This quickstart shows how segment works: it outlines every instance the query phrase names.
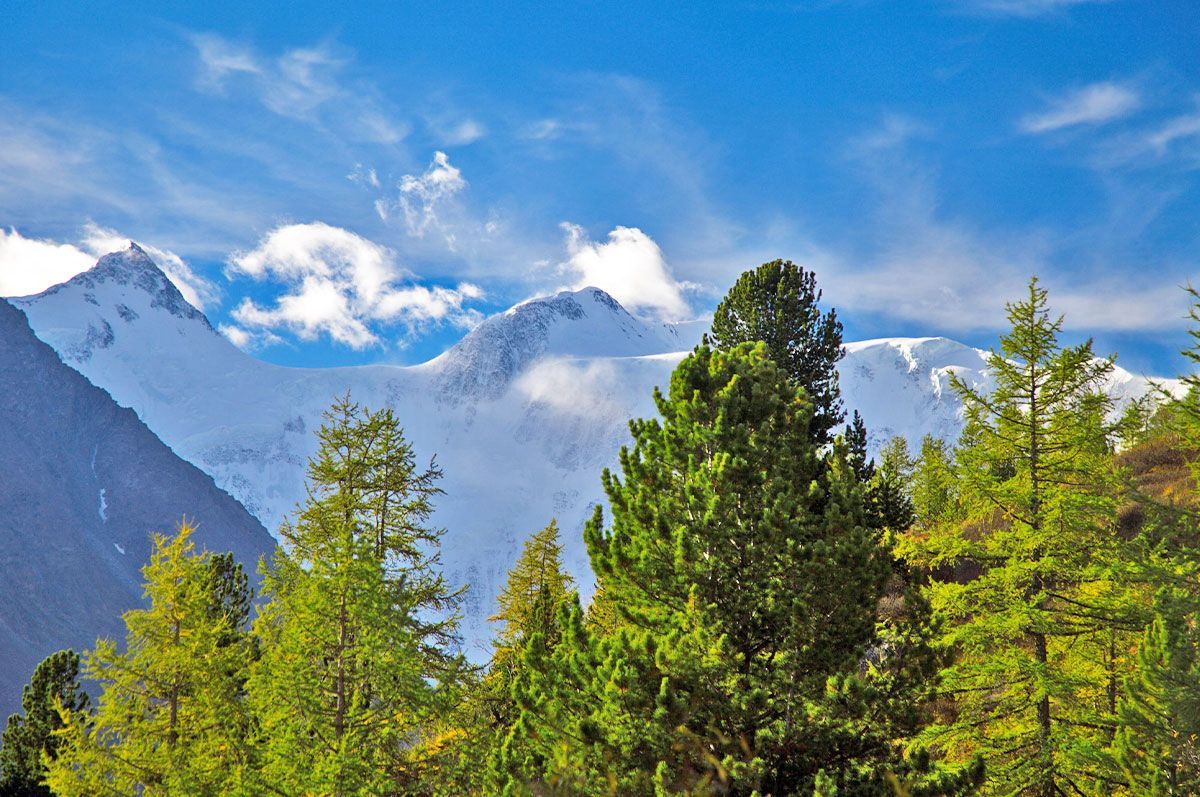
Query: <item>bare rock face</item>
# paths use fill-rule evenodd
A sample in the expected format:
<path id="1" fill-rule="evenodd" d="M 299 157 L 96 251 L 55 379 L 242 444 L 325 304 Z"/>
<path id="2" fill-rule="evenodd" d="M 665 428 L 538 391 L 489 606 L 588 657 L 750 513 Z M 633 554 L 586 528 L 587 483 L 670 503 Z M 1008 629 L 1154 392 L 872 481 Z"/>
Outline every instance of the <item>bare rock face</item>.
<path id="1" fill-rule="evenodd" d="M 258 557 L 269 553 L 275 544 L 261 524 L 201 470 L 179 458 L 143 424 L 132 410 L 118 406 L 110 396 L 63 363 L 56 351 L 35 337 L 22 312 L 0 299 L 0 573 L 5 595 L 0 601 L 0 716 L 19 708 L 20 691 L 40 659 L 60 648 L 92 648 L 98 636 L 123 637 L 122 612 L 142 603 L 141 567 L 148 562 L 153 532 L 171 533 L 184 516 L 199 526 L 196 545 L 217 552 L 232 551 L 253 576 Z"/>

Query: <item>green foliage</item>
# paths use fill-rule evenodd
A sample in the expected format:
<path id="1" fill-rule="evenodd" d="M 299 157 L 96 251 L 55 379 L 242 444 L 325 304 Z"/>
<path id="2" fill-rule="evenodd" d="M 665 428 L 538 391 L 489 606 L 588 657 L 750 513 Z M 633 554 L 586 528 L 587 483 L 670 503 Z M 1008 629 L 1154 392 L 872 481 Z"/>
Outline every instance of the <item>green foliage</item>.
<path id="1" fill-rule="evenodd" d="M 100 640 L 87 657 L 85 675 L 104 686 L 94 715 L 64 704 L 59 756 L 49 764 L 48 782 L 56 795 L 142 794 L 220 795 L 238 793 L 249 761 L 247 734 L 249 723 L 240 694 L 249 647 L 229 642 L 236 618 L 215 607 L 227 604 L 214 593 L 212 556 L 194 551 L 191 527 L 184 521 L 175 537 L 156 536 L 150 563 L 143 570 L 148 608 L 125 613 L 127 633 L 124 653 L 111 640 Z"/>
<path id="2" fill-rule="evenodd" d="M 954 385 L 964 404 L 967 424 L 954 468 L 957 484 L 947 491 L 946 463 L 936 444 L 925 445 L 914 491 L 920 527 L 907 541 L 910 557 L 934 571 L 929 598 L 948 626 L 946 640 L 958 651 L 957 660 L 944 672 L 945 694 L 954 699 L 954 713 L 927 734 L 927 739 L 952 756 L 984 755 L 989 771 L 987 794 L 1103 793 L 1113 775 L 1109 750 L 1116 724 L 1115 698 L 1132 639 L 1142 626 L 1128 582 L 1130 553 L 1114 532 L 1116 482 L 1106 416 L 1110 405 L 1099 389 L 1112 361 L 1095 359 L 1090 342 L 1068 349 L 1057 345 L 1062 321 L 1048 316 L 1045 292 L 1033 280 L 1026 299 L 1007 306 L 1011 330 L 989 358 L 996 388 L 986 396 L 955 379 Z"/>
<path id="3" fill-rule="evenodd" d="M 59 708 L 71 713 L 82 714 L 88 710 L 89 698 L 79 685 L 80 657 L 70 649 L 51 654 L 36 667 L 29 683 L 22 689 L 22 713 L 9 716 L 0 748 L 0 795 L 7 797 L 41 797 L 50 795 L 50 790 L 43 783 L 46 772 L 45 761 L 57 759 L 59 740 L 55 734 L 64 726 Z"/>
<path id="4" fill-rule="evenodd" d="M 836 365 L 842 357 L 842 327 L 833 309 L 823 314 L 818 306 L 821 296 L 814 274 L 788 261 L 775 260 L 743 273 L 716 309 L 708 338 L 716 349 L 730 350 L 743 343 L 764 342 L 769 355 L 795 385 L 803 388 L 812 405 L 809 427 L 810 436 L 820 444 L 831 442 L 833 429 L 844 419 Z"/>
<path id="5" fill-rule="evenodd" d="M 550 637 L 548 644 L 553 647 L 557 630 L 557 615 L 559 607 L 567 601 L 574 581 L 562 566 L 562 545 L 557 524 L 553 519 L 545 528 L 535 533 L 526 541 L 521 555 L 510 571 L 506 583 L 497 597 L 498 612 L 489 619 L 503 624 L 496 635 L 492 671 L 511 670 L 527 639 L 537 632 Z"/>
<path id="6" fill-rule="evenodd" d="M 456 700 L 463 662 L 448 651 L 455 628 L 459 593 L 449 590 L 436 567 L 441 530 L 426 525 L 439 472 L 434 465 L 421 471 L 391 409 L 371 413 L 346 398 L 334 402 L 318 435 L 321 447 L 308 468 L 309 499 L 282 534 L 287 544 L 264 575 L 266 601 L 254 625 L 262 650 L 247 684 L 248 698 L 258 721 L 262 761 L 259 781 L 285 793 L 353 794 L 391 792 L 415 793 L 430 751 L 432 719 L 447 712 Z"/>
<path id="7" fill-rule="evenodd" d="M 947 442 L 927 434 L 922 442 L 919 454 L 914 464 L 909 491 L 914 514 L 913 523 L 918 531 L 927 530 L 949 521 L 955 517 L 958 507 L 957 480 L 953 470 L 952 457 Z"/>
<path id="8" fill-rule="evenodd" d="M 895 437 L 886 444 L 880 453 L 880 464 L 876 468 L 873 463 L 867 485 L 870 525 L 891 534 L 908 530 L 916 519 L 911 492 L 914 463 L 910 455 L 906 440 L 902 437 Z"/>
<path id="9" fill-rule="evenodd" d="M 1200 629 L 1196 628 L 1197 604 L 1195 597 L 1177 589 L 1163 589 L 1156 600 L 1155 619 L 1146 631 L 1137 655 L 1134 671 L 1126 681 L 1125 695 L 1120 707 L 1120 725 L 1116 746 L 1121 772 L 1132 794 L 1160 797 L 1200 793 Z"/>
<path id="10" fill-rule="evenodd" d="M 863 490 L 841 443 L 827 454 L 809 431 L 812 405 L 758 344 L 723 352 L 700 347 L 674 370 L 668 396 L 654 395 L 661 419 L 631 422 L 634 446 L 620 452 L 621 477 L 605 472 L 603 481 L 614 516 L 606 528 L 599 510 L 584 532 L 608 621 L 589 624 L 577 602 L 560 609 L 557 646 L 542 633 L 530 636 L 514 688 L 522 713 L 502 752 L 511 794 L 809 794 L 823 769 L 845 794 L 878 794 L 892 769 L 921 770 L 902 755 L 904 733 L 920 721 L 911 682 L 924 682 L 937 665 L 902 635 L 922 636 L 918 611 L 883 638 L 876 609 L 892 570 L 890 557 L 867 520 Z"/>

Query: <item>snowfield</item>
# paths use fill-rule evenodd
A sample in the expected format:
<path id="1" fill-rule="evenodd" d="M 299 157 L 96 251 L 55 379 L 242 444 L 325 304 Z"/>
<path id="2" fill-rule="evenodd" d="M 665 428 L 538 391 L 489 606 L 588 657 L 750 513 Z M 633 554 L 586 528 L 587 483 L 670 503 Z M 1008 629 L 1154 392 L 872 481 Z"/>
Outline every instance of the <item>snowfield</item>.
<path id="1" fill-rule="evenodd" d="M 451 582 L 469 584 L 463 630 L 469 654 L 481 659 L 490 635 L 486 618 L 525 537 L 556 517 L 564 531 L 565 561 L 586 594 L 592 584 L 579 530 L 601 495 L 599 475 L 628 440 L 627 420 L 653 413 L 652 388 L 667 385 L 671 370 L 699 339 L 697 325 L 663 326 L 634 317 L 604 291 L 590 288 L 526 302 L 486 320 L 445 353 L 422 365 L 311 369 L 284 368 L 256 360 L 219 335 L 139 248 L 103 257 L 95 268 L 37 296 L 13 301 L 26 313 L 37 336 L 57 350 L 65 362 L 134 411 L 175 452 L 208 473 L 274 533 L 304 495 L 303 474 L 323 412 L 334 397 L 348 391 L 367 407 L 394 406 L 421 460 L 435 455 L 446 475 L 434 522 L 446 527 L 442 563 Z M 951 373 L 982 389 L 989 387 L 984 352 L 944 338 L 903 338 L 849 342 L 839 371 L 847 409 L 863 413 L 875 448 L 894 435 L 904 435 L 915 446 L 926 433 L 953 440 L 961 428 L 960 408 L 949 383 Z M 1120 402 L 1147 392 L 1148 380 L 1117 369 L 1110 391 Z"/>

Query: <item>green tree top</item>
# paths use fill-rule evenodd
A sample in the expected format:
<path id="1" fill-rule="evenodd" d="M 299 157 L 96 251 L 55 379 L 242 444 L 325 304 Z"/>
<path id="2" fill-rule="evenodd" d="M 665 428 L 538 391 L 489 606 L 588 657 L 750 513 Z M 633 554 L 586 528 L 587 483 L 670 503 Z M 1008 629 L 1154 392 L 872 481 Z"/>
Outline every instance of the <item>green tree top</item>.
<path id="1" fill-rule="evenodd" d="M 715 348 L 729 350 L 741 343 L 764 342 L 769 355 L 795 385 L 803 388 L 812 404 L 810 435 L 822 445 L 832 440 L 832 430 L 844 419 L 836 365 L 844 354 L 842 347 L 842 327 L 833 309 L 823 313 L 818 305 L 822 295 L 816 284 L 815 275 L 789 261 L 774 260 L 742 274 L 716 309 L 709 337 Z"/>
<path id="2" fill-rule="evenodd" d="M 523 641 L 534 633 L 553 633 L 559 606 L 566 602 L 573 585 L 573 579 L 562 567 L 562 545 L 556 521 L 552 520 L 546 527 L 535 533 L 525 542 L 521 556 L 509 572 L 507 580 L 497 599 L 498 610 L 489 620 L 503 623 L 495 639 L 496 660 L 492 666 L 503 665 L 503 661 L 522 645 Z"/>
<path id="3" fill-rule="evenodd" d="M 173 537 L 156 535 L 150 562 L 143 569 L 148 608 L 130 610 L 124 616 L 127 632 L 124 652 L 109 640 L 100 640 L 87 658 L 86 676 L 104 685 L 95 714 L 68 712 L 59 756 L 50 766 L 48 781 L 55 794 L 81 797 L 102 794 L 172 795 L 177 794 L 216 795 L 232 792 L 248 763 L 247 719 L 241 693 L 250 648 L 230 642 L 233 617 L 214 608 L 212 556 L 196 550 L 191 538 L 193 530 L 185 521 Z"/>
<path id="4" fill-rule="evenodd" d="M 1116 684 L 1140 626 L 1128 616 L 1132 606 L 1123 570 L 1130 558 L 1113 528 L 1118 490 L 1110 442 L 1109 401 L 1101 389 L 1113 361 L 1094 357 L 1091 341 L 1069 348 L 1058 343 L 1063 321 L 1049 314 L 1046 292 L 1034 278 L 1024 299 L 1008 304 L 1009 331 L 987 360 L 995 381 L 992 392 L 978 391 L 956 378 L 952 381 L 963 403 L 966 425 L 948 484 L 944 450 L 929 442 L 923 448 L 914 492 L 919 529 L 905 544 L 912 559 L 934 569 L 929 597 L 947 625 L 946 642 L 959 650 L 958 660 L 944 672 L 944 689 L 956 700 L 954 718 L 929 734 L 950 755 L 984 754 L 989 771 L 990 793 L 1044 795 L 1099 791 L 1114 772 L 1106 749 L 1115 728 Z"/>
<path id="5" fill-rule="evenodd" d="M 46 771 L 44 760 L 55 760 L 60 742 L 55 733 L 64 726 L 59 708 L 71 713 L 83 713 L 88 709 L 89 698 L 79 685 L 80 656 L 71 650 L 63 650 L 52 654 L 37 666 L 29 683 L 23 688 L 22 701 L 23 714 L 15 714 L 9 717 L 0 748 L 0 793 L 9 797 L 48 797 L 52 793 L 43 783 Z"/>

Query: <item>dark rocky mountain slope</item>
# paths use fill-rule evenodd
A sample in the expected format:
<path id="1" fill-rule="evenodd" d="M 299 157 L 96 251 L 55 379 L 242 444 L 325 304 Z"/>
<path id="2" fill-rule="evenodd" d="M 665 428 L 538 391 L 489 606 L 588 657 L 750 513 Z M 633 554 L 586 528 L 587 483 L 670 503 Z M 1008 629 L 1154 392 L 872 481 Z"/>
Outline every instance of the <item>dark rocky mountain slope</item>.
<path id="1" fill-rule="evenodd" d="M 272 550 L 275 543 L 260 523 L 201 470 L 178 457 L 143 424 L 132 410 L 118 406 L 110 395 L 64 364 L 53 349 L 35 337 L 22 312 L 0 299 L 0 586 L 0 717 L 18 708 L 21 688 L 40 659 L 60 648 L 90 649 L 98 636 L 123 637 L 122 612 L 142 602 L 141 568 L 148 560 L 153 532 L 171 532 L 185 515 L 198 526 L 197 545 L 213 551 L 233 551 L 253 575 L 258 557 Z"/>

